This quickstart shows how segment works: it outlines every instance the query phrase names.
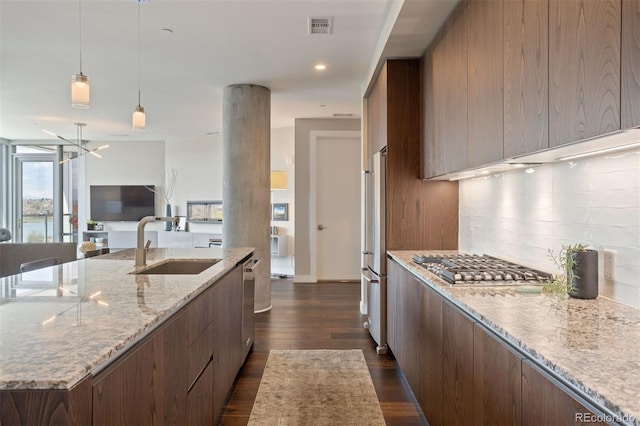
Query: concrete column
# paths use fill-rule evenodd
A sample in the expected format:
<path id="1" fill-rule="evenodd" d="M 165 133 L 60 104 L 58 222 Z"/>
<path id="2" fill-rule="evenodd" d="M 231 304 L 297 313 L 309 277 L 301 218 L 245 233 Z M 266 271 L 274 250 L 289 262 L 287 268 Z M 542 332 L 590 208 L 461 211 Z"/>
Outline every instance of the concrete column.
<path id="1" fill-rule="evenodd" d="M 223 98 L 223 247 L 255 247 L 255 257 L 261 261 L 257 271 L 255 286 L 255 312 L 267 311 L 271 308 L 270 251 L 270 90 L 262 86 L 247 84 L 240 84 L 224 87 Z"/>

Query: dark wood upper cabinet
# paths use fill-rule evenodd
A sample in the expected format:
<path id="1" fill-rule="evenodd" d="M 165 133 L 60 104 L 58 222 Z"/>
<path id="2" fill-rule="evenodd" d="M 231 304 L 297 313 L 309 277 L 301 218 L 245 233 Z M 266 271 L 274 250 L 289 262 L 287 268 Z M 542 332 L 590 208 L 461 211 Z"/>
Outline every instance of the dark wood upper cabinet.
<path id="1" fill-rule="evenodd" d="M 444 174 L 444 158 L 441 145 L 436 138 L 436 120 L 435 116 L 437 112 L 434 102 L 435 102 L 436 91 L 440 89 L 435 83 L 434 78 L 432 51 L 429 47 L 421 57 L 420 67 L 422 102 L 421 106 L 422 110 L 422 141 L 421 164 L 421 177 L 424 179 Z"/>
<path id="2" fill-rule="evenodd" d="M 501 160 L 503 156 L 503 53 L 503 6 L 505 2 L 499 1 L 470 0 L 467 9 L 468 25 L 468 167 L 473 167 Z"/>
<path id="3" fill-rule="evenodd" d="M 514 0 L 503 2 L 503 35 L 504 57 L 504 157 L 508 158 L 538 151 L 548 148 L 548 108 L 549 104 L 548 89 L 549 85 L 548 62 L 548 18 L 549 6 L 548 1 L 540 0 Z"/>
<path id="4" fill-rule="evenodd" d="M 420 61 L 416 59 L 390 60 L 386 62 L 366 99 L 367 115 L 367 142 L 371 148 L 371 154 L 386 146 L 387 150 L 386 213 L 386 239 L 387 249 L 457 249 L 458 230 L 458 184 L 454 182 L 425 182 L 420 179 L 421 108 L 420 103 Z"/>
<path id="5" fill-rule="evenodd" d="M 622 103 L 621 101 L 622 124 L 623 129 L 640 125 L 640 0 L 622 0 L 621 67 Z"/>
<path id="6" fill-rule="evenodd" d="M 550 104 L 549 119 L 549 143 L 551 147 L 611 132 L 620 129 L 620 89 L 621 0 L 549 0 L 549 100 Z"/>
<path id="7" fill-rule="evenodd" d="M 370 144 L 371 153 L 378 152 L 387 145 L 387 122 L 386 118 L 387 108 L 387 81 L 386 74 L 388 73 L 385 65 L 380 72 L 380 74 L 373 86 L 367 98 L 367 137 Z"/>
<path id="8" fill-rule="evenodd" d="M 467 0 L 462 0 L 458 5 L 422 58 L 422 97 L 423 135 L 422 133 L 423 157 L 422 178 L 428 178 L 467 168 L 468 163 L 467 112 Z"/>

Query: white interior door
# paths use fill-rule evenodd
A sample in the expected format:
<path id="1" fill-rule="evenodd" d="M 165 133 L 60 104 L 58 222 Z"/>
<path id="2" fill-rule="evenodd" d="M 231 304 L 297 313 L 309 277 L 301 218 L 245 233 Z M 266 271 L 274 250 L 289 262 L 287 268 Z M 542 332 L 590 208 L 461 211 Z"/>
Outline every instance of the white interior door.
<path id="1" fill-rule="evenodd" d="M 359 137 L 318 137 L 316 148 L 316 225 L 317 279 L 321 281 L 360 280 L 360 204 L 361 146 Z"/>

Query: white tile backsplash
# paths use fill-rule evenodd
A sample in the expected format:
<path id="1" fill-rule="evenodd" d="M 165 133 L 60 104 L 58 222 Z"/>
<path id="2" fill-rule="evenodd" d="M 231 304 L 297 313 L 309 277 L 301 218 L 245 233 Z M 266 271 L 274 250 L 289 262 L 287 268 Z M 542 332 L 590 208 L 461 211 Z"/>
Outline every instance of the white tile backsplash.
<path id="1" fill-rule="evenodd" d="M 551 272 L 558 272 L 548 254 L 549 248 L 557 252 L 563 244 L 585 243 L 599 250 L 612 249 L 618 252 L 617 280 L 604 282 L 600 265 L 600 294 L 640 307 L 640 150 L 620 154 L 598 156 L 554 164 L 547 164 L 536 167 L 534 174 L 518 170 L 480 178 L 460 181 L 460 213 L 459 248 L 463 252 L 493 255 Z"/>

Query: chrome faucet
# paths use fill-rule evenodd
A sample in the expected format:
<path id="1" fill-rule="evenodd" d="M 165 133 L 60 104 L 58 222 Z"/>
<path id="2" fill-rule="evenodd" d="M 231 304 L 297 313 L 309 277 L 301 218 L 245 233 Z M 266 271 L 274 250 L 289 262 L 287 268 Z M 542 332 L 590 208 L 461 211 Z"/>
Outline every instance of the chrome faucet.
<path id="1" fill-rule="evenodd" d="M 157 221 L 170 222 L 177 223 L 179 219 L 178 217 L 166 217 L 150 216 L 146 216 L 141 219 L 138 224 L 137 229 L 137 243 L 135 253 L 135 268 L 146 266 L 146 255 L 149 244 L 144 245 L 144 228 L 147 223 Z"/>

